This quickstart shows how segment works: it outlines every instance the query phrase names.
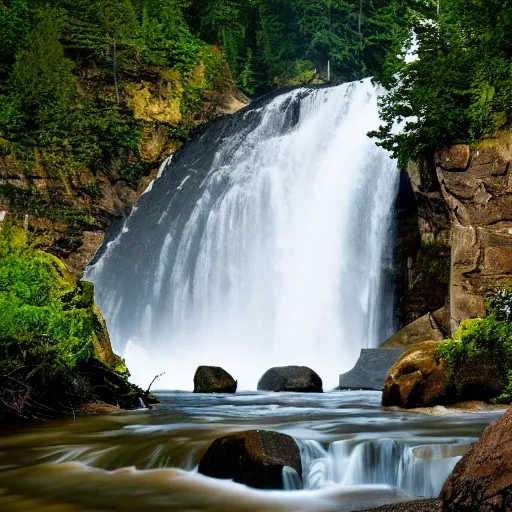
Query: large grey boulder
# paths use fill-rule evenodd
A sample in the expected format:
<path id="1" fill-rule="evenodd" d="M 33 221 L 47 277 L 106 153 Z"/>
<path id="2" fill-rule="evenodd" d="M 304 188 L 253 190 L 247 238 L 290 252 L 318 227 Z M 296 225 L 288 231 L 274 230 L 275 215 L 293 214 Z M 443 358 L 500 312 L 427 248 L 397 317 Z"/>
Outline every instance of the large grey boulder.
<path id="1" fill-rule="evenodd" d="M 319 393 L 323 392 L 321 378 L 311 368 L 300 366 L 287 366 L 285 367 L 275 367 L 267 370 L 258 382 L 257 389 L 263 391 L 286 392 L 314 392 Z"/>
<path id="2" fill-rule="evenodd" d="M 196 369 L 194 380 L 194 393 L 235 393 L 237 388 L 237 383 L 230 374 L 220 367 L 208 366 L 201 366 Z"/>
<path id="3" fill-rule="evenodd" d="M 402 353 L 402 349 L 391 348 L 389 349 L 362 349 L 360 356 L 354 368 L 348 372 L 340 375 L 339 382 L 339 388 L 343 390 L 352 389 L 374 390 L 381 391 L 384 389 L 384 385 L 388 371 L 390 370 Z"/>
<path id="4" fill-rule="evenodd" d="M 302 472 L 300 450 L 294 439 L 287 435 L 272 431 L 253 430 L 233 434 L 216 439 L 210 446 L 200 461 L 198 471 L 202 474 L 215 478 L 228 479 L 259 489 L 283 489 L 283 480 L 282 475 L 284 467 L 289 467 L 294 469 L 301 478 Z"/>

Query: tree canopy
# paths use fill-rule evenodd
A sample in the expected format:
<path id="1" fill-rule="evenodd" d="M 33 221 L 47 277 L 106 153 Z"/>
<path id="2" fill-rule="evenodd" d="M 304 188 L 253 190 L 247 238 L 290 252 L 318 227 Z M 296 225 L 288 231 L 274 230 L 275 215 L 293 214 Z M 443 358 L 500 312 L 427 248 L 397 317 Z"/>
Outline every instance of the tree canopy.
<path id="1" fill-rule="evenodd" d="M 423 150 L 434 150 L 455 142 L 468 142 L 508 127 L 512 121 L 512 41 L 509 35 L 512 29 L 512 4 L 506 0 L 440 0 L 438 14 L 429 19 L 419 18 L 413 23 L 418 45 L 418 59 L 408 64 L 395 67 L 396 74 L 388 77 L 387 85 L 390 91 L 382 103 L 382 114 L 386 123 L 376 135 L 383 146 L 393 151 L 404 166 L 408 159 L 417 157 Z M 397 132 L 394 128 L 394 124 L 405 122 L 404 130 Z"/>

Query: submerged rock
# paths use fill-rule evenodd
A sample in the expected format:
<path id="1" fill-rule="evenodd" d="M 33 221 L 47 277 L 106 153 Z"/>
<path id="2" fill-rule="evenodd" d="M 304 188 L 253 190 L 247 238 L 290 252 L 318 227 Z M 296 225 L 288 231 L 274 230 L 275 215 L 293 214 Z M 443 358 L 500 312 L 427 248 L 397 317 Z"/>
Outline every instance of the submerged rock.
<path id="1" fill-rule="evenodd" d="M 318 374 L 308 367 L 298 366 L 287 366 L 285 367 L 275 367 L 268 370 L 260 379 L 257 386 L 257 390 L 280 392 L 323 392 L 322 385 L 322 381 Z"/>
<path id="2" fill-rule="evenodd" d="M 440 497 L 443 503 L 443 511 L 480 511 L 485 512 L 510 510 L 512 506 L 512 411 L 508 410 L 506 414 L 489 426 L 484 432 L 481 438 L 455 467 L 445 484 L 441 492 Z"/>
<path id="3" fill-rule="evenodd" d="M 406 351 L 393 366 L 386 377 L 382 401 L 382 406 L 398 406 L 406 408 L 417 407 L 424 407 L 453 402 L 453 392 L 449 372 L 445 365 L 444 361 L 436 356 L 436 349 L 440 343 L 431 341 L 417 344 Z"/>
<path id="4" fill-rule="evenodd" d="M 199 463 L 199 473 L 215 478 L 226 479 L 232 479 L 236 482 L 260 489 L 283 489 L 283 482 L 282 473 L 284 467 L 289 467 L 296 471 L 298 475 L 302 476 L 302 467 L 299 447 L 292 437 L 273 431 L 253 430 L 237 433 L 216 439 L 210 446 Z"/>
<path id="5" fill-rule="evenodd" d="M 201 366 L 197 368 L 194 377 L 194 393 L 235 393 L 237 388 L 237 383 L 230 374 L 220 367 L 208 366 Z"/>

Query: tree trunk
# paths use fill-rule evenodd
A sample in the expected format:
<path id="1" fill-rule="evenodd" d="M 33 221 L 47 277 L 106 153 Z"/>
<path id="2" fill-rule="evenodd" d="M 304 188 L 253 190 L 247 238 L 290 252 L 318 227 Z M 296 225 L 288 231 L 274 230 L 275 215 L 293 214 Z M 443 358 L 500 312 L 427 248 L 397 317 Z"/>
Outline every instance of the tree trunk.
<path id="1" fill-rule="evenodd" d="M 120 100 L 119 93 L 117 77 L 117 62 L 116 57 L 117 57 L 116 53 L 117 51 L 116 46 L 116 42 L 114 39 L 112 48 L 113 62 L 113 76 L 115 89 L 116 97 L 116 101 L 118 105 Z"/>
<path id="2" fill-rule="evenodd" d="M 361 40 L 362 36 L 362 14 L 363 4 L 363 0 L 360 0 L 359 9 L 359 14 L 358 27 L 359 37 Z"/>

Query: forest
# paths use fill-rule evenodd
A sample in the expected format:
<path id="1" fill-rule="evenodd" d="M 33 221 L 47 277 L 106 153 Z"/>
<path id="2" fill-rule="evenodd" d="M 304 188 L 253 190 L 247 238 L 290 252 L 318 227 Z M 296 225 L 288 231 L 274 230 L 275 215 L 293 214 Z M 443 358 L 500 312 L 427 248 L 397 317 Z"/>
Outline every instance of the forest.
<path id="1" fill-rule="evenodd" d="M 196 0 L 85 0 L 73 1 L 5 0 L 0 7 L 0 145 L 2 153 L 14 153 L 31 160 L 37 147 L 41 158 L 60 174 L 73 174 L 85 167 L 96 169 L 117 158 L 124 173 L 136 180 L 144 171 L 137 149 L 143 128 L 126 99 L 131 84 L 164 72 L 172 77 L 179 113 L 166 120 L 171 139 L 184 139 L 199 119 L 206 91 L 235 87 L 252 97 L 281 86 L 312 82 L 316 78 L 335 83 L 374 75 L 391 91 L 382 104 L 382 115 L 387 124 L 378 134 L 386 148 L 392 149 L 402 162 L 424 149 L 434 149 L 454 141 L 475 139 L 508 125 L 512 116 L 511 43 L 509 36 L 512 8 L 507 0 L 439 0 L 316 0 Z M 407 64 L 403 57 L 414 35 L 419 60 Z M 410 119 L 401 135 L 390 135 L 395 120 Z"/>
<path id="2" fill-rule="evenodd" d="M 329 80 L 334 83 L 375 75 L 384 77 L 394 73 L 397 57 L 410 37 L 410 24 L 429 15 L 433 7 L 429 2 L 396 0 L 324 0 L 312 2 L 304 0 L 201 0 L 193 2 L 184 0 L 84 0 L 74 1 L 4 0 L 0 6 L 0 148 L 3 155 L 12 155 L 30 166 L 41 164 L 51 175 L 66 176 L 79 174 L 86 168 L 93 172 L 115 164 L 125 177 L 135 182 L 149 170 L 138 148 L 146 124 L 137 113 L 134 84 L 165 80 L 172 89 L 167 114 L 162 118 L 170 140 L 178 142 L 185 139 L 196 124 L 209 118 L 204 106 L 214 93 L 236 88 L 253 97 L 281 86 Z"/>

